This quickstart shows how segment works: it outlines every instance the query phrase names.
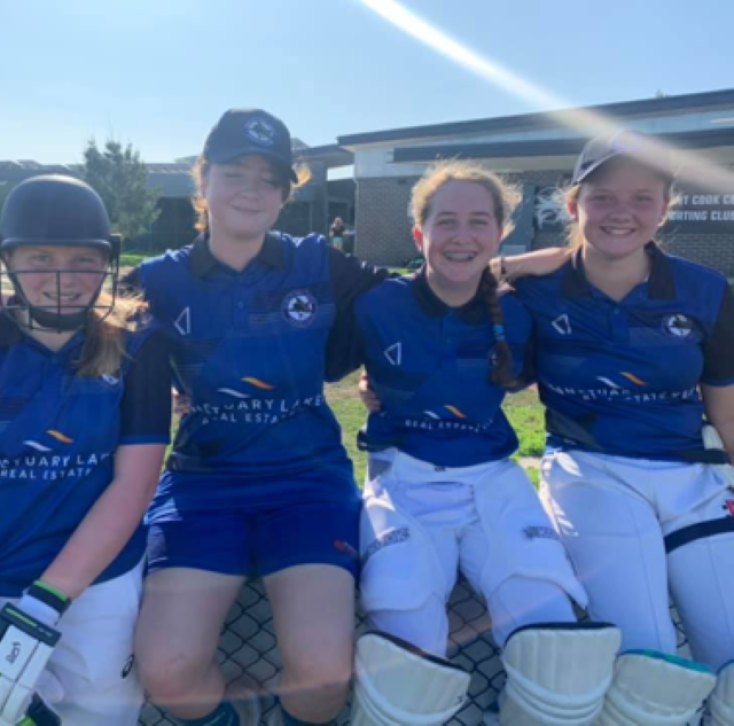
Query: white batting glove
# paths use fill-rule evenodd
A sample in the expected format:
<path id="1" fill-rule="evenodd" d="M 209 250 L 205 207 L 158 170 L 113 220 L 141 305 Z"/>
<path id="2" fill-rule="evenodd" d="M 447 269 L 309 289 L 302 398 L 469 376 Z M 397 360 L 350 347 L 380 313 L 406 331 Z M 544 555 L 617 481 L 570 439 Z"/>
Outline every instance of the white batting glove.
<path id="1" fill-rule="evenodd" d="M 70 601 L 61 593 L 37 581 L 17 604 L 8 603 L 0 611 L 0 726 L 22 724 L 42 726 L 54 724 L 53 714 L 35 694 L 37 684 L 60 637 L 60 633 L 55 627 Z"/>

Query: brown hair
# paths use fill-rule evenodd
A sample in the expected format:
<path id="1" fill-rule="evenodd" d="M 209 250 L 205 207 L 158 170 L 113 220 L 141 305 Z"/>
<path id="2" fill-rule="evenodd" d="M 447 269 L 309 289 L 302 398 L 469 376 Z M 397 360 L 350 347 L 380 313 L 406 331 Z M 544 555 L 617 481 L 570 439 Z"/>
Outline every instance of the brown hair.
<path id="1" fill-rule="evenodd" d="M 429 168 L 413 188 L 411 196 L 411 214 L 417 227 L 423 226 L 430 215 L 431 200 L 437 191 L 446 184 L 453 181 L 464 181 L 478 184 L 488 191 L 493 200 L 495 218 L 502 232 L 502 238 L 506 237 L 513 228 L 511 216 L 519 201 L 520 195 L 516 189 L 498 176 L 474 161 L 451 160 L 439 163 Z M 489 358 L 489 381 L 503 388 L 516 388 L 523 383 L 513 372 L 514 361 L 511 350 L 506 340 L 503 315 L 499 299 L 501 291 L 497 280 L 488 268 L 481 277 L 480 286 L 492 324 L 495 341 L 494 349 Z"/>
<path id="2" fill-rule="evenodd" d="M 203 234 L 209 229 L 208 216 L 208 207 L 203 194 L 203 181 L 210 171 L 212 163 L 201 154 L 197 158 L 191 172 L 195 186 L 195 191 L 191 201 L 196 215 L 195 229 Z M 285 172 L 273 163 L 272 169 L 278 176 L 284 204 L 288 202 L 294 190 L 306 184 L 311 178 L 310 170 L 304 165 L 299 164 L 294 169 L 298 178 L 297 183 L 293 183 Z"/>
<path id="3" fill-rule="evenodd" d="M 578 203 L 583 186 L 589 182 L 601 177 L 603 173 L 608 172 L 613 166 L 630 161 L 629 157 L 618 157 L 610 160 L 595 170 L 579 184 L 566 187 L 560 190 L 567 209 L 569 203 Z M 674 179 L 643 163 L 638 160 L 632 160 L 632 162 L 649 170 L 663 182 L 663 193 L 669 209 L 678 202 L 679 196 L 674 184 Z M 583 236 L 577 222 L 568 218 L 566 230 L 567 244 L 572 247 L 580 247 L 583 242 Z"/>

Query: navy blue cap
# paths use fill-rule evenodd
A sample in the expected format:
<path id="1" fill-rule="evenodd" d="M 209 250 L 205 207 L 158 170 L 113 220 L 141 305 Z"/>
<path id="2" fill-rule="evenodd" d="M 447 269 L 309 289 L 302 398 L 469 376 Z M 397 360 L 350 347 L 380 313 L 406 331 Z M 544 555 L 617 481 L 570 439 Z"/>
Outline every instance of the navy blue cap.
<path id="1" fill-rule="evenodd" d="M 220 119 L 209 134 L 204 147 L 203 155 L 206 160 L 212 163 L 227 163 L 246 155 L 256 155 L 264 157 L 272 161 L 287 174 L 292 182 L 296 183 L 299 179 L 293 169 L 293 163 L 290 132 L 282 121 L 261 109 L 229 109 Z"/>
<path id="2" fill-rule="evenodd" d="M 584 181 L 588 176 L 610 160 L 620 157 L 626 157 L 634 159 L 640 163 L 653 169 L 666 178 L 673 180 L 675 176 L 669 156 L 665 150 L 660 148 L 659 143 L 654 142 L 651 137 L 639 132 L 628 130 L 621 130 L 616 132 L 591 139 L 585 146 L 576 163 L 573 175 L 572 185 L 577 185 Z"/>

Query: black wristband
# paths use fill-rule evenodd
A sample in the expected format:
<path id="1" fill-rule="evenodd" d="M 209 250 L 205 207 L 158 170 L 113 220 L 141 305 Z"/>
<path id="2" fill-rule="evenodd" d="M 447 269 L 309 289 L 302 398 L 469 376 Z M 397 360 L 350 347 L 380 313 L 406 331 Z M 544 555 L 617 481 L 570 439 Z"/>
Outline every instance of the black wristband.
<path id="1" fill-rule="evenodd" d="M 36 581 L 27 589 L 27 594 L 42 602 L 55 610 L 62 616 L 71 604 L 71 599 L 64 595 L 58 590 L 47 585 L 41 581 Z"/>

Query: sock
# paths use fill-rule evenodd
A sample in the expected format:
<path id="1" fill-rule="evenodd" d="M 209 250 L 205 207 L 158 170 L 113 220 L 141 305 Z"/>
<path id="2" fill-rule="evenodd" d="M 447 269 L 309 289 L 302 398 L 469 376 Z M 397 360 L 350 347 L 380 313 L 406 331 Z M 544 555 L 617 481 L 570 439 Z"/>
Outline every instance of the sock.
<path id="1" fill-rule="evenodd" d="M 240 726 L 240 720 L 231 703 L 222 701 L 213 712 L 203 717 L 196 719 L 175 719 L 180 726 Z"/>
<path id="2" fill-rule="evenodd" d="M 283 719 L 284 726 L 335 726 L 336 722 L 334 719 L 327 722 L 320 723 L 308 722 L 300 720 L 291 715 L 282 705 L 280 706 Z"/>

